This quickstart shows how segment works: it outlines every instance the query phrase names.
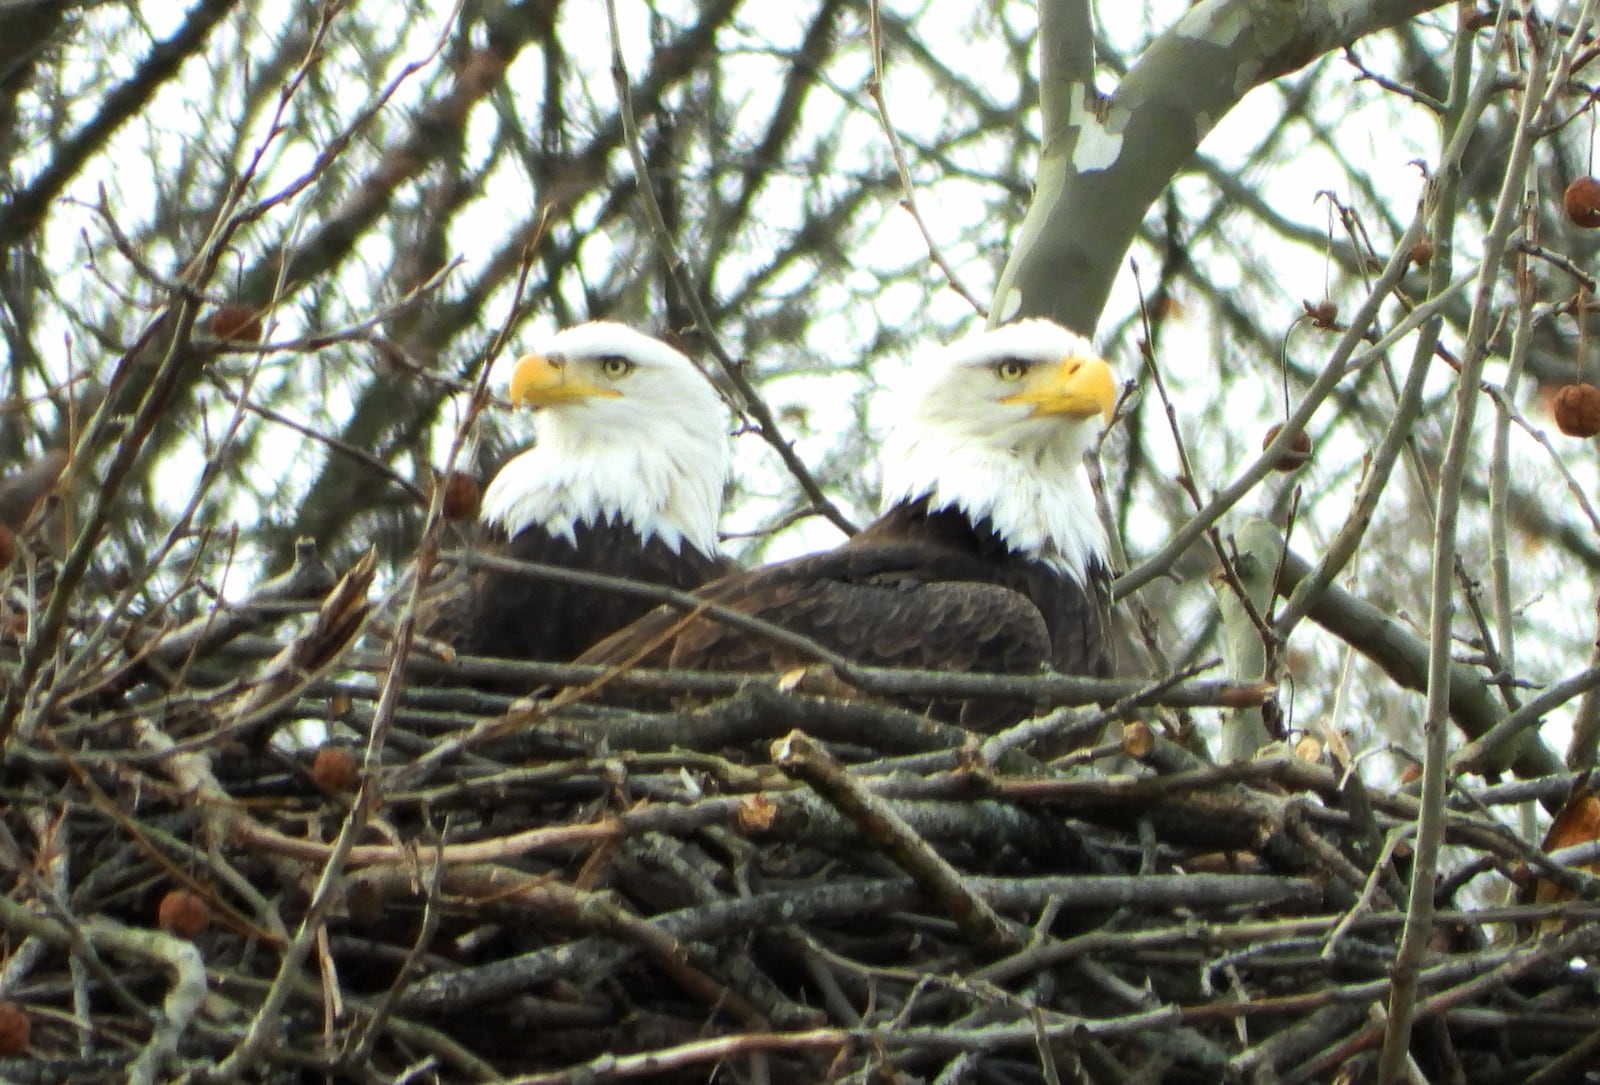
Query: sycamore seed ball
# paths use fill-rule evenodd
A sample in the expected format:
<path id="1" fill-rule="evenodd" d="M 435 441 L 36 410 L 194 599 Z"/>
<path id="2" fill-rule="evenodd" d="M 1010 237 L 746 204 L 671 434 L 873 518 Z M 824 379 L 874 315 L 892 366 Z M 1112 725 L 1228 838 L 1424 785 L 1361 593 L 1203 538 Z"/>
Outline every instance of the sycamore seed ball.
<path id="1" fill-rule="evenodd" d="M 1337 325 L 1337 307 L 1331 299 L 1325 299 L 1317 303 L 1303 301 L 1303 307 L 1313 326 L 1322 329 L 1335 329 Z"/>
<path id="2" fill-rule="evenodd" d="M 0 1001 L 0 1056 L 13 1057 L 23 1054 L 29 1043 L 31 1036 L 31 1020 L 25 1011 L 15 1003 L 10 1001 Z"/>
<path id="3" fill-rule="evenodd" d="M 1553 412 L 1556 423 L 1561 432 L 1569 436 L 1587 438 L 1600 433 L 1600 388 L 1589 384 L 1569 384 L 1558 389 L 1553 398 Z"/>
<path id="4" fill-rule="evenodd" d="M 1588 229 L 1600 228 L 1600 181 L 1590 175 L 1576 179 L 1568 185 L 1563 196 L 1563 206 L 1568 219 L 1580 227 Z"/>
<path id="5" fill-rule="evenodd" d="M 1311 439 L 1307 433 L 1302 430 L 1291 438 L 1290 447 L 1280 455 L 1272 469 L 1282 472 L 1291 472 L 1297 470 L 1310 461 L 1313 446 Z M 1264 451 L 1278 435 L 1284 426 L 1279 422 L 1268 429 L 1261 444 Z"/>
<path id="6" fill-rule="evenodd" d="M 336 746 L 323 746 L 316 755 L 311 771 L 313 778 L 319 787 L 329 793 L 344 793 L 354 791 L 359 781 L 359 766 L 350 750 Z"/>
<path id="7" fill-rule="evenodd" d="M 445 519 L 452 522 L 468 521 L 476 517 L 481 499 L 481 491 L 476 479 L 464 472 L 452 471 L 443 480 L 442 513 Z"/>
<path id="8" fill-rule="evenodd" d="M 259 343 L 263 334 L 263 325 L 260 317 L 253 308 L 236 304 L 228 304 L 220 307 L 210 315 L 206 323 L 206 330 L 217 339 L 243 343 Z"/>
<path id="9" fill-rule="evenodd" d="M 209 923 L 209 908 L 204 899 L 194 893 L 184 890 L 171 890 L 163 897 L 158 908 L 158 924 L 164 930 L 181 938 L 193 939 L 205 930 Z"/>

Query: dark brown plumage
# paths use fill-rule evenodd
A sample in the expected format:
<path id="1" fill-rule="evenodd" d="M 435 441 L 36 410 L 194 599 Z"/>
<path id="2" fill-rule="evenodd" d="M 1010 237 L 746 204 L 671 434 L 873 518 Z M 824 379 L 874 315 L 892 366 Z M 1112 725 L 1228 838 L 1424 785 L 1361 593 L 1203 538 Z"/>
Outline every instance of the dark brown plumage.
<path id="1" fill-rule="evenodd" d="M 1106 364 L 1088 353 L 1088 343 L 1056 326 L 1032 320 L 958 344 L 930 374 L 930 385 L 885 447 L 886 510 L 872 525 L 837 549 L 723 577 L 696 594 L 803 636 L 836 653 L 866 665 L 983 673 L 1032 674 L 1047 666 L 1067 674 L 1104 675 L 1111 672 L 1108 577 L 1103 538 L 1080 461 L 1093 419 L 1108 414 L 1116 388 Z M 634 659 L 645 665 L 707 670 L 780 671 L 812 662 L 799 650 L 703 614 L 686 618 L 677 608 L 662 608 L 593 647 L 580 662 L 619 665 Z M 916 704 L 942 717 L 985 729 L 1015 721 L 1031 706 L 974 702 Z"/>
<path id="2" fill-rule="evenodd" d="M 458 647 L 467 654 L 545 661 L 570 661 L 599 640 L 648 613 L 657 604 L 643 596 L 563 583 L 540 576 L 496 570 L 474 580 L 472 614 Z M 737 567 L 717 555 L 705 555 L 687 544 L 675 552 L 658 537 L 645 541 L 630 526 L 609 520 L 597 525 L 577 524 L 572 541 L 536 525 L 525 528 L 508 543 L 500 531 L 491 535 L 487 545 L 510 559 L 611 576 L 689 591 Z"/>
<path id="3" fill-rule="evenodd" d="M 768 621 L 863 665 L 998 674 L 1032 674 L 1047 666 L 1065 674 L 1110 674 L 1108 572 L 1100 562 L 1092 563 L 1087 586 L 1009 548 L 986 520 L 974 526 L 961 512 L 948 509 L 928 513 L 926 498 L 897 506 L 838 549 L 719 578 L 696 593 L 708 601 Z M 639 665 L 703 670 L 782 671 L 814 662 L 799 650 L 705 616 L 684 623 L 680 609 L 660 608 L 579 656 L 581 662 L 617 665 L 638 657 Z M 996 726 L 1021 716 L 1027 706 L 980 701 L 948 703 L 911 700 L 906 704 L 973 727 Z"/>

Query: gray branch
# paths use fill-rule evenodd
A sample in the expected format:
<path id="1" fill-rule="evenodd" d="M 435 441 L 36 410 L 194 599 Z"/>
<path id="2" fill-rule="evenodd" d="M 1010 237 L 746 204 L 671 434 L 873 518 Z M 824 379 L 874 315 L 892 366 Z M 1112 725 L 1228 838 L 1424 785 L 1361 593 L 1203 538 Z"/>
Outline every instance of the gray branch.
<path id="1" fill-rule="evenodd" d="M 1121 263 L 1149 207 L 1190 161 L 1203 138 L 1250 90 L 1297 69 L 1328 52 L 1440 6 L 1439 0 L 1375 0 L 1363 5 L 1330 5 L 1312 0 L 1215 0 L 1197 5 L 1149 46 L 1110 97 L 1101 96 L 1090 81 L 1082 51 L 1064 38 L 1082 31 L 1076 3 L 1057 0 L 1041 4 L 1041 93 L 1045 128 L 1034 196 L 997 287 L 990 324 L 1027 316 L 1045 316 L 1087 333 L 1093 332 Z"/>

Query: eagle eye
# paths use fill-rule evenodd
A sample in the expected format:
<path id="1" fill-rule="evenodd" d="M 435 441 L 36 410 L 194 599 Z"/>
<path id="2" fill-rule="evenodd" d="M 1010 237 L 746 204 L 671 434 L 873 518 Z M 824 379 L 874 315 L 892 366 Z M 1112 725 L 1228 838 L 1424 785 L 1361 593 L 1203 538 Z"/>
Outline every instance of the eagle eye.
<path id="1" fill-rule="evenodd" d="M 619 380 L 631 374 L 637 367 L 636 363 L 620 355 L 607 355 L 598 359 L 598 366 L 601 373 L 606 377 L 612 380 Z"/>
<path id="2" fill-rule="evenodd" d="M 1022 360 L 1013 358 L 1008 358 L 995 363 L 994 372 L 1000 381 L 1013 382 L 1021 380 L 1027 373 L 1030 367 L 1028 363 Z"/>

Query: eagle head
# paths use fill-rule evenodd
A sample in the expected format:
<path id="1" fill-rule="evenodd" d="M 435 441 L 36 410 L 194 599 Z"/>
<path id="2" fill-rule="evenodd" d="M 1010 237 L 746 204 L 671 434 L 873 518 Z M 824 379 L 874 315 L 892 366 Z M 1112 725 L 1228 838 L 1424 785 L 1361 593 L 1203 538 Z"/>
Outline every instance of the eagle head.
<path id="1" fill-rule="evenodd" d="M 536 409 L 536 445 L 505 464 L 483 496 L 482 519 L 512 536 L 533 523 L 572 540 L 576 524 L 610 520 L 629 525 L 646 541 L 658 537 L 675 551 L 685 542 L 707 556 L 716 550 L 716 523 L 728 467 L 727 417 L 722 402 L 709 381 L 685 355 L 657 339 L 618 323 L 592 322 L 564 329 L 515 363 L 507 392 L 513 405 Z"/>
<path id="2" fill-rule="evenodd" d="M 987 519 L 1012 550 L 1041 559 L 1082 581 L 1091 558 L 1104 559 L 1106 542 L 1082 459 L 1094 437 L 1111 418 L 1117 395 L 1116 377 L 1088 340 L 1049 320 L 1026 319 L 974 334 L 951 344 L 910 374 L 910 384 L 896 400 L 904 405 L 883 444 L 883 509 L 928 497 L 931 510 L 958 507 L 975 523 Z"/>

